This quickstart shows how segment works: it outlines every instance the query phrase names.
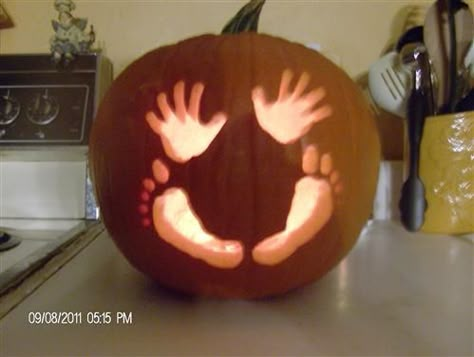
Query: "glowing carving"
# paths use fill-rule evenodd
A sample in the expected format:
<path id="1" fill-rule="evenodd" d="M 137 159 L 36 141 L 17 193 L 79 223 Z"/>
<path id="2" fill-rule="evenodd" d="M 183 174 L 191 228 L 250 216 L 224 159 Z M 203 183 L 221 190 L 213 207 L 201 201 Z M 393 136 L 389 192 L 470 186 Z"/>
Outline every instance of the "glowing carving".
<path id="1" fill-rule="evenodd" d="M 285 260 L 301 246 L 311 240 L 315 235 L 329 220 L 334 210 L 333 193 L 340 193 L 342 186 L 339 173 L 334 169 L 331 155 L 327 152 L 321 156 L 316 145 L 309 145 L 303 149 L 302 162 L 302 170 L 306 175 L 295 184 L 295 191 L 287 218 L 284 230 L 265 238 L 252 249 L 252 257 L 258 263 L 264 265 L 275 265 Z M 179 250 L 214 267 L 228 269 L 237 267 L 243 261 L 244 247 L 240 241 L 222 239 L 208 231 L 192 208 L 186 190 L 176 187 L 169 187 L 160 195 L 156 196 L 153 202 L 151 213 L 154 229 L 161 238 Z M 191 91 L 189 107 L 185 105 L 185 82 L 178 82 L 174 87 L 174 112 L 169 106 L 165 92 L 158 94 L 156 101 L 162 115 L 162 119 L 151 111 L 146 114 L 146 120 L 153 131 L 160 136 L 166 154 L 173 160 L 181 164 L 203 153 L 221 130 L 227 119 L 225 114 L 217 112 L 207 124 L 200 123 L 199 115 L 200 103 L 204 90 L 204 85 L 200 83 L 194 84 Z M 309 76 L 305 72 L 301 75 L 292 92 L 289 88 L 294 74 L 289 70 L 285 70 L 282 75 L 278 99 L 272 103 L 267 102 L 262 87 L 256 87 L 251 93 L 257 119 L 261 128 L 282 144 L 291 143 L 299 139 L 311 129 L 312 125 L 330 116 L 332 112 L 330 105 L 314 108 L 326 95 L 322 87 L 303 94 L 309 83 Z M 150 198 L 157 184 L 167 184 L 171 174 L 166 164 L 157 159 L 152 164 L 153 179 L 149 178 L 144 179 L 138 209 L 142 217 L 143 226 L 150 226 Z M 315 177 L 316 173 L 323 177 Z"/>
<path id="2" fill-rule="evenodd" d="M 203 260 L 210 265 L 219 268 L 233 268 L 237 266 L 243 258 L 243 248 L 241 243 L 237 241 L 225 240 L 219 238 L 206 231 L 198 217 L 192 209 L 186 193 L 182 188 L 168 188 L 162 195 L 156 197 L 153 204 L 152 217 L 155 230 L 164 240 L 179 250 L 199 259 Z M 169 170 L 165 164 L 159 160 L 155 160 L 152 166 L 153 176 L 159 182 L 165 184 L 169 178 Z M 141 197 L 144 202 L 138 206 L 139 212 L 143 215 L 148 214 L 148 209 L 145 209 L 147 202 L 142 198 L 147 198 L 155 186 L 150 184 L 151 179 L 145 179 L 143 182 L 143 191 Z M 146 227 L 150 225 L 149 219 L 145 216 L 141 222 Z"/>
<path id="3" fill-rule="evenodd" d="M 163 184 L 169 181 L 170 173 L 168 168 L 161 160 L 157 159 L 156 158 L 153 162 L 152 166 L 152 170 L 154 174 L 155 178 L 158 182 Z"/>
<path id="4" fill-rule="evenodd" d="M 243 248 L 241 243 L 237 241 L 225 240 L 219 238 L 206 231 L 203 227 L 197 216 L 190 207 L 189 200 L 184 190 L 179 188 L 172 188 L 167 190 L 155 200 L 153 207 L 153 218 L 154 226 L 158 234 L 166 241 L 181 251 L 186 253 L 198 259 L 202 259 L 210 265 L 219 268 L 233 268 L 239 265 L 243 258 Z"/>
<path id="5" fill-rule="evenodd" d="M 299 139 L 309 131 L 313 124 L 331 115 L 332 111 L 331 107 L 327 105 L 317 109 L 312 108 L 317 104 L 325 97 L 325 90 L 322 88 L 315 89 L 304 95 L 303 94 L 310 80 L 308 73 L 303 73 L 299 79 L 292 93 L 289 88 L 293 73 L 289 70 L 285 70 L 282 75 L 278 97 L 276 101 L 272 103 L 267 102 L 263 88 L 257 86 L 252 92 L 252 98 L 257 119 L 261 128 L 272 136 L 277 141 L 283 144 L 291 143 Z"/>
<path id="6" fill-rule="evenodd" d="M 200 120 L 199 112 L 201 98 L 204 90 L 204 86 L 201 82 L 193 85 L 190 98 L 189 107 L 186 109 L 185 98 L 185 83 L 181 81 L 174 86 L 174 98 L 175 110 L 173 111 L 168 102 L 166 93 L 160 93 L 157 97 L 157 105 L 161 112 L 162 118 L 157 117 L 155 113 L 151 111 L 146 114 L 146 120 L 153 131 L 160 136 L 166 154 L 173 160 L 180 163 L 186 162 L 193 157 L 201 155 L 208 147 L 217 135 L 227 120 L 226 116 L 222 113 L 216 113 L 207 124 L 203 124 Z"/>
<path id="7" fill-rule="evenodd" d="M 146 190 L 150 192 L 155 190 L 156 184 L 155 186 L 155 182 L 152 179 L 148 178 L 147 178 L 143 180 L 143 185 L 146 189 Z"/>
<path id="8" fill-rule="evenodd" d="M 332 215 L 334 207 L 332 186 L 342 188 L 342 184 L 339 181 L 339 176 L 338 172 L 333 170 L 331 156 L 325 153 L 320 160 L 316 146 L 308 146 L 303 153 L 302 167 L 304 172 L 309 174 L 298 180 L 295 186 L 295 193 L 293 197 L 286 223 L 285 229 L 263 240 L 255 246 L 252 252 L 253 259 L 257 262 L 263 265 L 275 265 L 285 260 L 301 246 L 311 240 L 318 231 L 325 225 Z M 321 165 L 319 169 L 321 174 L 326 175 L 330 175 L 336 179 L 333 183 L 325 177 L 316 179 L 312 174 L 316 174 L 318 169 L 317 165 L 319 161 Z M 323 174 L 323 162 L 326 162 L 324 167 L 325 173 Z"/>
<path id="9" fill-rule="evenodd" d="M 304 173 L 309 174 L 314 174 L 317 170 L 317 169 L 319 162 L 319 153 L 318 148 L 314 145 L 310 145 L 306 146 L 303 151 L 302 162 L 302 169 Z"/>

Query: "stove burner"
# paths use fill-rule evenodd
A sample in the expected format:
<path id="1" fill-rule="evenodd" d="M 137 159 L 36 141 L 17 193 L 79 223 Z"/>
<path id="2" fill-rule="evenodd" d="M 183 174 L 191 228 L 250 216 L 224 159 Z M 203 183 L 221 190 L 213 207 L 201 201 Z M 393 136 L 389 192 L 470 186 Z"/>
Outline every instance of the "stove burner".
<path id="1" fill-rule="evenodd" d="M 15 236 L 11 236 L 11 235 L 1 230 L 0 231 L 0 251 L 5 251 L 13 248 L 17 246 L 21 243 L 21 239 Z"/>

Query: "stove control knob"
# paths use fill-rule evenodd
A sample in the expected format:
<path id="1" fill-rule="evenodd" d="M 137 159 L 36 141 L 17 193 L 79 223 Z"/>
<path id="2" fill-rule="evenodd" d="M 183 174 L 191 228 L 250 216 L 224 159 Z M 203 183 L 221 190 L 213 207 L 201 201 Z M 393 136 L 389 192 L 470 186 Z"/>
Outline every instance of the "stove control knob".
<path id="1" fill-rule="evenodd" d="M 54 96 L 50 96 L 46 90 L 44 94 L 36 94 L 33 98 L 28 104 L 26 110 L 26 114 L 30 121 L 36 124 L 41 125 L 46 125 L 52 122 L 58 116 L 59 110 L 59 105 L 57 100 Z"/>
<path id="2" fill-rule="evenodd" d="M 19 115 L 21 106 L 18 100 L 8 94 L 0 97 L 0 125 L 8 125 L 15 121 Z"/>

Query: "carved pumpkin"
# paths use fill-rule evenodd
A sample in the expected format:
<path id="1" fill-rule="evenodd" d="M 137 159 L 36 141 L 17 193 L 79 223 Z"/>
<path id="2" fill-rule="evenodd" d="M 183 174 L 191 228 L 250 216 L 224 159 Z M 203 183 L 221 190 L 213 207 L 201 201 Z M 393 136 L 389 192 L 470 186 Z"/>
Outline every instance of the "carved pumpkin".
<path id="1" fill-rule="evenodd" d="M 102 103 L 94 124 L 90 146 L 92 172 L 104 223 L 119 248 L 132 265 L 164 285 L 183 292 L 216 296 L 251 298 L 278 294 L 308 283 L 322 276 L 339 262 L 353 246 L 371 211 L 378 171 L 379 147 L 376 127 L 361 93 L 345 73 L 321 55 L 300 45 L 266 35 L 244 33 L 236 35 L 204 35 L 151 51 L 133 63 L 117 78 Z"/>

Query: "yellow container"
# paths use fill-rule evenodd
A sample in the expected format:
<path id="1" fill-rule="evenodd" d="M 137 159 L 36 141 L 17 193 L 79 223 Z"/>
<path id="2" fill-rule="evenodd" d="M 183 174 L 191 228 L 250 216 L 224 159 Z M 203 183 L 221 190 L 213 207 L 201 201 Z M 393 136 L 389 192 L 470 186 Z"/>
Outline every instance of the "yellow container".
<path id="1" fill-rule="evenodd" d="M 420 150 L 420 176 L 425 186 L 427 205 L 424 223 L 421 230 L 427 232 L 453 234 L 461 234 L 474 232 L 474 111 L 430 117 L 426 118 Z"/>

